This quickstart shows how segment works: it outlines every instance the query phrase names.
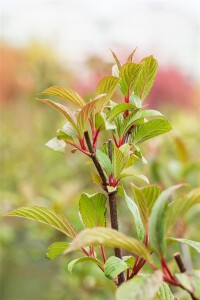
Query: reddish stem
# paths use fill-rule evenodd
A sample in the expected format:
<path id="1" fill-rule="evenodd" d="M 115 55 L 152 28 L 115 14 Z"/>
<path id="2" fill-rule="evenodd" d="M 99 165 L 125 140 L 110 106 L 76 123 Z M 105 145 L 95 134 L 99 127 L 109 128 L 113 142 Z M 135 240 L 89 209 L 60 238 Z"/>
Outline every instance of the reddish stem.
<path id="1" fill-rule="evenodd" d="M 86 152 L 86 148 L 85 150 L 80 147 L 74 143 L 73 142 L 65 141 L 68 145 L 69 144 L 75 148 L 88 156 L 90 156 L 90 154 L 87 150 Z"/>
<path id="2" fill-rule="evenodd" d="M 87 250 L 83 247 L 81 248 L 84 253 L 88 256 L 90 256 L 90 255 Z"/>
<path id="3" fill-rule="evenodd" d="M 100 247 L 103 259 L 104 263 L 105 263 L 107 259 L 106 260 L 106 256 L 104 248 L 101 244 Z"/>
<path id="4" fill-rule="evenodd" d="M 90 249 L 90 256 L 95 257 L 94 252 L 94 247 L 91 246 Z"/>
<path id="5" fill-rule="evenodd" d="M 141 260 L 138 264 L 135 271 L 134 270 L 134 275 L 137 275 L 138 273 L 142 268 L 146 262 L 146 260 L 141 259 Z"/>
<path id="6" fill-rule="evenodd" d="M 82 149 L 82 150 L 86 151 L 87 149 L 85 145 L 84 138 L 84 137 L 80 138 L 79 137 L 79 142 Z"/>
<path id="7" fill-rule="evenodd" d="M 134 274 L 135 268 L 137 267 L 138 259 L 139 261 L 139 256 L 137 255 L 135 259 L 134 265 L 132 269 L 132 270 Z"/>
<path id="8" fill-rule="evenodd" d="M 93 138 L 93 147 L 96 148 L 96 146 L 98 138 L 100 131 L 100 129 L 96 130 L 96 132 Z"/>
<path id="9" fill-rule="evenodd" d="M 119 148 L 118 142 L 117 141 L 115 135 L 113 135 L 113 138 L 116 146 Z"/>
<path id="10" fill-rule="evenodd" d="M 89 121 L 92 132 L 92 137 L 94 138 L 95 133 L 95 129 L 92 121 L 90 117 L 89 120 Z"/>
<path id="11" fill-rule="evenodd" d="M 172 279 L 165 275 L 163 275 L 163 279 L 165 282 L 175 286 L 179 286 L 180 285 L 178 281 L 174 279 Z"/>
<path id="12" fill-rule="evenodd" d="M 162 258 L 161 261 L 162 268 L 165 274 L 165 269 L 167 273 L 172 280 L 174 280 L 174 277 L 171 272 L 167 265 L 167 264 L 164 258 Z"/>

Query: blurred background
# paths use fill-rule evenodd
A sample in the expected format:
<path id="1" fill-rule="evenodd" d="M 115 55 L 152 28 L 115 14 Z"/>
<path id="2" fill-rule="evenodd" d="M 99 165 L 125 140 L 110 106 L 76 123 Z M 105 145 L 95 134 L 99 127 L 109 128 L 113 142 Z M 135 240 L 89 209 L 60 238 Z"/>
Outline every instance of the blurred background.
<path id="1" fill-rule="evenodd" d="M 1 48 L 0 91 L 1 129 L 0 144 L 1 187 L 0 202 L 1 214 L 20 206 L 31 205 L 39 205 L 60 210 L 68 217 L 78 230 L 83 229 L 78 217 L 78 202 L 81 192 L 86 191 L 94 193 L 96 188 L 91 181 L 90 174 L 83 161 L 81 154 L 74 155 L 69 151 L 65 155 L 53 152 L 43 146 L 47 141 L 54 137 L 57 129 L 64 124 L 64 119 L 56 111 L 34 100 L 38 92 L 52 85 L 62 85 L 76 89 L 86 99 L 92 96 L 99 79 L 106 75 L 110 75 L 113 61 L 109 48 L 113 50 L 123 63 L 131 51 L 137 47 L 136 61 L 152 53 L 159 63 L 159 69 L 154 86 L 145 104 L 152 108 L 162 110 L 174 126 L 173 132 L 145 144 L 143 152 L 148 161 L 148 165 L 137 165 L 138 170 L 148 176 L 151 183 L 157 183 L 164 187 L 180 182 L 186 182 L 192 187 L 200 186 L 200 112 L 199 107 L 200 83 L 200 2 L 196 0 L 108 0 L 104 1 L 90 0 L 2 0 L 1 5 Z M 72 275 L 67 272 L 68 261 L 76 256 L 62 257 L 52 263 L 45 258 L 45 251 L 52 242 L 65 240 L 63 236 L 42 224 L 15 218 L 0 218 L 0 296 L 1 300 L 87 300 L 114 299 L 114 286 L 109 280 L 104 278 L 99 270 L 91 264 L 77 266 Z M 200 221 L 198 215 L 200 208 L 196 207 L 186 217 L 177 230 L 177 235 L 199 240 Z M 124 217 L 129 213 L 120 201 L 120 228 L 131 236 L 135 234 L 132 219 Z M 186 249 L 180 249 L 175 246 L 173 250 L 182 250 L 188 265 L 193 264 L 196 269 L 200 267 L 200 263 L 195 252 Z M 179 291 L 177 295 L 178 299 L 190 299 Z M 171 268 L 175 267 L 171 261 Z"/>

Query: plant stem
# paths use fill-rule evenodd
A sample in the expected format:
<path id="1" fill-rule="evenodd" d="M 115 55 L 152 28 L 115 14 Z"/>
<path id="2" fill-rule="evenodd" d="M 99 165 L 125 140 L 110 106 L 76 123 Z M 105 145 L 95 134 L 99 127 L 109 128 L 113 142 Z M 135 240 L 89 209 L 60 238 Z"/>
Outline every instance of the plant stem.
<path id="1" fill-rule="evenodd" d="M 179 252 L 178 252 L 174 254 L 174 258 L 178 266 L 181 273 L 182 273 L 186 272 L 186 268 Z"/>
<path id="2" fill-rule="evenodd" d="M 110 215 L 111 225 L 112 229 L 114 229 L 118 231 L 118 223 L 117 208 L 117 204 L 116 200 L 117 196 L 117 191 L 113 191 L 115 192 L 108 193 L 109 203 L 110 211 Z M 109 140 L 108 143 L 108 155 L 112 163 L 112 140 Z M 118 275 L 118 286 L 122 284 L 125 280 L 125 277 L 124 272 L 123 272 Z M 120 248 L 114 248 L 115 256 L 121 259 L 122 259 L 122 252 Z"/>
<path id="3" fill-rule="evenodd" d="M 117 208 L 116 199 L 117 191 L 115 191 L 111 193 L 108 193 L 109 200 L 110 214 L 111 225 L 112 229 L 114 229 L 118 231 L 118 225 Z M 118 275 L 118 286 L 122 284 L 125 281 L 125 277 L 123 272 Z M 120 248 L 114 248 L 114 250 L 115 256 L 121 259 L 122 259 L 122 253 Z"/>
<path id="4" fill-rule="evenodd" d="M 103 189 L 107 192 L 108 192 L 107 187 L 108 184 L 103 170 L 96 156 L 93 146 L 92 146 L 88 132 L 86 132 L 88 131 L 84 132 L 85 139 L 88 147 L 89 153 L 90 151 L 90 156 L 100 176 L 101 177 Z"/>
<path id="5" fill-rule="evenodd" d="M 166 272 L 173 281 L 174 279 L 174 277 L 171 272 L 164 258 L 162 258 L 161 261 L 161 263 L 163 271 L 167 271 Z"/>
<path id="6" fill-rule="evenodd" d="M 103 246 L 101 244 L 100 247 L 103 259 L 104 263 L 106 263 L 106 259 L 107 261 L 105 251 Z"/>
<path id="7" fill-rule="evenodd" d="M 186 272 L 186 268 L 184 263 L 179 252 L 178 252 L 174 254 L 174 257 L 177 264 L 181 273 L 182 273 Z M 188 292 L 193 300 L 200 300 L 194 296 L 192 292 L 188 290 L 183 286 L 182 286 L 180 282 L 179 287 L 180 287 Z"/>
<path id="8" fill-rule="evenodd" d="M 111 225 L 112 229 L 118 230 L 118 226 L 117 209 L 116 199 L 117 191 L 116 191 L 109 193 L 107 188 L 108 184 L 106 177 L 102 168 L 96 156 L 95 151 L 92 145 L 89 135 L 88 131 L 87 131 L 83 133 L 90 153 L 90 156 L 101 178 L 102 182 L 102 186 L 103 188 L 107 193 L 109 200 L 110 213 Z M 125 281 L 125 277 L 123 272 L 118 275 L 118 286 Z M 115 247 L 114 252 L 115 252 L 115 256 L 121 259 L 122 259 L 122 256 L 121 249 Z M 110 139 L 108 145 L 109 149 L 108 150 L 110 157 L 110 158 L 112 162 L 111 152 L 112 154 L 112 142 Z"/>

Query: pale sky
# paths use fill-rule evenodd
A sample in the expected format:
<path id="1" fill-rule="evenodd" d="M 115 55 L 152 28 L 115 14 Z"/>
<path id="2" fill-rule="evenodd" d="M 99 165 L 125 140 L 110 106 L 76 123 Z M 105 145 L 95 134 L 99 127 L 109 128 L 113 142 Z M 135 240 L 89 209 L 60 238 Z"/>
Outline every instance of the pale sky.
<path id="1" fill-rule="evenodd" d="M 107 59 L 110 59 L 109 47 L 117 51 L 121 49 L 133 50 L 137 45 L 140 55 L 153 53 L 163 65 L 173 64 L 182 70 L 188 75 L 197 79 L 199 75 L 200 65 L 199 57 L 200 49 L 200 0 L 194 0 L 103 0 L 5 0 L 1 1 L 1 18 L 2 36 L 3 40 L 19 46 L 26 45 L 33 40 L 40 41 L 51 46 L 64 58 L 73 62 L 81 62 L 88 54 L 99 54 L 103 56 Z"/>

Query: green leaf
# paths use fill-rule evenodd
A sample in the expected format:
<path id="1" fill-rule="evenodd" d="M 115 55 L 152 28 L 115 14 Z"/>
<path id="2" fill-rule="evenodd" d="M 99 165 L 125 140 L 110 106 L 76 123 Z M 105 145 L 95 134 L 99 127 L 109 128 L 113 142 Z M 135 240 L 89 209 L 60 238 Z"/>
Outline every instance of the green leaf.
<path id="1" fill-rule="evenodd" d="M 120 72 L 120 79 L 121 77 L 120 85 L 120 89 L 125 97 L 126 97 L 129 95 L 131 95 L 135 88 L 137 84 L 137 81 L 139 77 L 142 67 L 142 65 L 141 64 L 137 64 L 132 62 L 128 62 L 121 67 Z"/>
<path id="2" fill-rule="evenodd" d="M 72 238 L 76 236 L 76 232 L 75 230 L 67 219 L 61 214 L 51 209 L 48 209 L 44 207 L 32 206 L 28 207 L 22 207 L 12 211 L 5 215 L 8 216 L 14 216 L 23 217 L 23 218 L 35 220 L 48 225 L 60 231 L 66 235 Z"/>
<path id="3" fill-rule="evenodd" d="M 153 206 L 161 191 L 158 187 L 154 185 L 148 186 L 142 188 L 138 188 L 134 185 L 132 185 L 132 189 L 134 201 L 135 201 L 139 209 L 140 214 L 145 228 L 147 227 L 149 217 Z"/>
<path id="4" fill-rule="evenodd" d="M 61 130 L 66 134 L 72 138 L 77 138 L 77 133 L 74 129 L 69 122 L 66 122 Z"/>
<path id="5" fill-rule="evenodd" d="M 60 140 L 69 142 L 73 142 L 73 138 L 67 134 L 66 134 L 64 130 L 60 129 L 58 130 L 57 131 L 57 138 L 60 142 Z M 46 145 L 47 147 L 49 146 L 47 145 Z"/>
<path id="6" fill-rule="evenodd" d="M 81 107 L 82 107 L 85 105 L 85 101 L 77 94 L 77 92 L 71 89 L 63 87 L 64 86 L 54 86 L 47 89 L 46 89 L 42 92 L 39 94 L 47 94 L 52 96 L 56 96 L 58 97 L 66 100 Z"/>
<path id="7" fill-rule="evenodd" d="M 193 270 L 183 273 L 179 274 L 175 274 L 176 278 L 180 281 L 181 285 L 185 287 L 188 290 L 193 293 L 195 297 L 199 298 L 200 296 L 200 271 L 198 270 Z"/>
<path id="8" fill-rule="evenodd" d="M 106 97 L 108 101 L 112 96 L 119 82 L 119 78 L 112 76 L 108 76 L 103 78 L 102 78 L 99 83 L 96 90 L 95 95 L 96 96 L 103 94 L 106 94 Z"/>
<path id="9" fill-rule="evenodd" d="M 94 172 L 92 172 L 92 179 L 95 184 L 99 186 L 103 185 L 102 184 L 102 180 L 98 173 Z"/>
<path id="10" fill-rule="evenodd" d="M 110 49 L 111 52 L 115 61 L 118 68 L 120 71 L 121 66 L 120 62 L 115 53 Z"/>
<path id="11" fill-rule="evenodd" d="M 148 250 L 142 243 L 135 239 L 131 237 L 125 235 L 115 230 L 109 228 L 97 227 L 96 228 L 90 229 L 86 229 L 79 233 L 75 239 L 72 242 L 70 246 L 66 251 L 65 253 L 69 253 L 83 247 L 88 246 L 95 246 L 102 245 L 115 248 L 118 247 L 126 250 L 137 255 L 139 255 L 149 262 L 151 263 L 152 259 L 150 254 Z"/>
<path id="12" fill-rule="evenodd" d="M 100 108 L 96 106 L 99 106 L 100 104 L 104 105 L 106 103 L 107 99 L 107 95 L 103 94 L 101 95 L 100 95 L 90 102 L 88 103 L 82 108 L 77 117 L 77 125 L 79 136 L 82 136 L 83 133 L 87 124 L 88 124 L 89 118 L 92 113 L 93 111 L 94 113 L 95 108 L 98 109 Z"/>
<path id="13" fill-rule="evenodd" d="M 71 274 L 72 273 L 74 266 L 80 263 L 86 262 L 90 262 L 94 263 L 99 266 L 103 266 L 103 265 L 100 261 L 95 258 L 91 257 L 83 257 L 76 259 L 72 261 L 68 264 L 68 270 Z"/>
<path id="14" fill-rule="evenodd" d="M 173 300 L 175 299 L 168 285 L 164 282 L 162 282 L 162 283 L 155 298 L 153 299 L 156 300 Z"/>
<path id="15" fill-rule="evenodd" d="M 129 168 L 131 166 L 140 159 L 139 158 L 139 157 L 133 153 L 132 153 L 129 158 L 127 162 L 126 161 L 125 169 Z"/>
<path id="16" fill-rule="evenodd" d="M 139 77 L 137 81 L 137 84 L 134 91 L 137 96 L 143 100 L 146 98 L 154 82 L 158 65 L 157 61 L 152 57 L 154 56 L 150 56 L 145 58 L 139 63 L 142 65 L 141 71 L 139 75 Z"/>
<path id="17" fill-rule="evenodd" d="M 141 299 L 150 300 L 154 299 L 155 295 L 159 288 L 162 282 L 162 275 L 161 271 L 156 271 L 155 273 L 148 276 L 141 276 L 137 275 L 132 279 L 122 284 L 117 290 L 116 296 L 116 300 L 137 300 Z"/>
<path id="18" fill-rule="evenodd" d="M 75 120 L 74 116 L 70 110 L 65 106 L 59 103 L 54 102 L 48 99 L 36 99 L 42 102 L 46 103 L 50 105 L 63 114 L 66 118 L 70 124 L 71 124 L 75 131 L 77 131 L 76 121 Z"/>
<path id="19" fill-rule="evenodd" d="M 65 242 L 56 242 L 49 246 L 49 247 L 47 251 L 46 256 L 49 260 L 53 260 L 57 258 L 57 256 L 61 255 L 69 246 L 69 243 Z"/>
<path id="20" fill-rule="evenodd" d="M 141 189 L 143 194 L 144 194 L 146 202 L 148 209 L 148 210 L 149 216 L 151 212 L 154 204 L 156 201 L 158 197 L 161 193 L 161 188 L 156 185 L 150 185 L 148 186 L 142 187 Z"/>
<path id="21" fill-rule="evenodd" d="M 131 116 L 125 119 L 123 126 L 123 132 L 127 132 L 131 127 L 133 125 L 139 120 L 140 120 L 147 117 L 159 117 L 163 116 L 159 111 L 153 110 L 143 110 L 145 111 L 140 111 L 133 115 L 129 115 Z"/>
<path id="22" fill-rule="evenodd" d="M 66 122 L 63 127 L 62 129 L 58 129 L 57 132 L 57 137 L 59 140 L 70 141 L 68 142 L 73 142 L 74 137 L 75 138 L 79 138 L 78 137 L 76 132 L 69 122 Z"/>
<path id="23" fill-rule="evenodd" d="M 189 209 L 195 205 L 200 203 L 200 188 L 197 188 L 193 190 L 186 195 L 184 195 L 175 200 L 171 203 L 170 203 L 166 222 L 168 230 L 172 227 L 179 218 L 183 218 L 185 214 L 189 211 Z"/>
<path id="24" fill-rule="evenodd" d="M 137 48 L 135 48 L 128 57 L 127 60 L 127 62 L 132 62 L 134 57 L 135 51 L 136 53 Z"/>
<path id="25" fill-rule="evenodd" d="M 112 109 L 108 115 L 108 121 L 110 121 L 114 118 L 121 113 L 125 112 L 127 110 L 131 110 L 136 109 L 135 105 L 134 105 L 130 103 L 121 103 L 119 104 L 118 104 Z"/>
<path id="26" fill-rule="evenodd" d="M 117 177 L 120 179 L 131 176 L 142 180 L 146 183 L 148 184 L 149 182 L 148 178 L 144 175 L 140 174 L 132 173 L 121 173 L 120 176 Z"/>
<path id="27" fill-rule="evenodd" d="M 142 221 L 139 210 L 135 202 L 127 195 L 125 191 L 124 192 L 124 197 L 126 201 L 127 206 L 131 212 L 133 216 L 135 224 L 138 237 L 139 240 L 143 242 L 144 241 L 145 233 L 144 227 Z"/>
<path id="28" fill-rule="evenodd" d="M 123 256 L 122 258 L 126 263 L 128 266 L 128 267 L 132 269 L 134 265 L 135 261 L 135 257 L 133 256 Z"/>
<path id="29" fill-rule="evenodd" d="M 106 262 L 104 268 L 105 266 L 104 272 L 105 276 L 109 278 L 109 279 L 113 279 L 114 278 L 119 274 L 129 268 L 127 264 L 123 260 L 118 258 L 114 256 L 110 256 Z"/>
<path id="30" fill-rule="evenodd" d="M 167 240 L 167 241 L 172 242 L 179 242 L 190 246 L 195 249 L 199 254 L 200 252 L 200 242 L 195 241 L 186 239 L 179 238 L 175 238 L 169 237 Z"/>
<path id="31" fill-rule="evenodd" d="M 133 142 L 136 143 L 141 143 L 147 140 L 162 134 L 171 130 L 172 128 L 171 124 L 166 120 L 161 119 L 157 119 L 155 120 L 151 120 L 147 122 L 140 126 L 135 135 L 133 139 Z"/>
<path id="32" fill-rule="evenodd" d="M 98 159 L 102 167 L 109 176 L 113 171 L 112 163 L 111 162 L 108 156 L 103 152 L 102 151 L 97 149 L 96 152 L 97 159 Z"/>
<path id="33" fill-rule="evenodd" d="M 169 204 L 168 199 L 174 191 L 182 186 L 181 183 L 180 185 L 176 185 L 171 187 L 164 191 L 160 194 L 152 209 L 152 210 L 149 221 L 149 236 L 151 244 L 154 250 L 162 255 L 165 255 L 166 243 L 165 237 L 166 235 L 166 217 L 168 206 Z"/>
<path id="34" fill-rule="evenodd" d="M 98 193 L 91 195 L 85 193 L 81 195 L 81 198 L 79 202 L 79 210 L 81 217 L 82 221 L 86 228 L 92 228 L 96 226 L 100 226 L 105 227 L 106 225 L 106 207 L 105 205 L 107 200 L 105 195 L 101 193 Z"/>
<path id="35" fill-rule="evenodd" d="M 66 144 L 64 141 L 57 138 L 54 138 L 52 139 L 45 144 L 45 146 L 57 152 L 65 153 L 63 152 L 65 152 Z"/>
<path id="36" fill-rule="evenodd" d="M 95 127 L 96 129 L 105 130 L 105 120 L 102 114 L 102 113 L 97 112 L 95 115 Z"/>
<path id="37" fill-rule="evenodd" d="M 113 173 L 115 178 L 119 178 L 118 177 L 122 171 L 125 166 L 125 164 L 126 162 L 122 153 L 115 145 L 114 143 L 113 147 L 114 145 L 113 149 L 114 147 L 113 156 Z"/>
<path id="38" fill-rule="evenodd" d="M 139 97 L 134 94 L 133 93 L 130 97 L 130 103 L 131 103 L 136 106 L 136 107 L 140 109 L 141 107 L 142 109 L 142 101 Z"/>

